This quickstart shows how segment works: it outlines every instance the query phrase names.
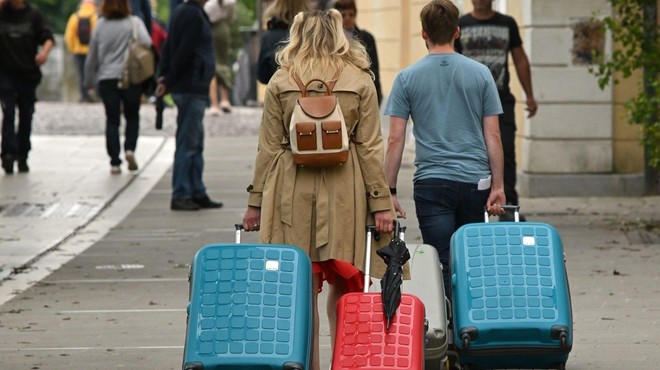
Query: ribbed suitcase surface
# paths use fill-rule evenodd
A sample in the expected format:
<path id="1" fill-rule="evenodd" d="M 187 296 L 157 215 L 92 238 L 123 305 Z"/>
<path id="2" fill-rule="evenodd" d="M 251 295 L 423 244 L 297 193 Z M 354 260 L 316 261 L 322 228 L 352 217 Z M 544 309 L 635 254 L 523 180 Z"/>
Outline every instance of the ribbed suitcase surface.
<path id="1" fill-rule="evenodd" d="M 476 367 L 501 368 L 511 367 L 526 368 L 539 368 L 562 367 L 568 357 L 572 342 L 572 318 L 568 285 L 566 275 L 562 243 L 556 230 L 546 223 L 520 223 L 470 224 L 462 227 L 453 235 L 451 248 L 454 319 L 454 338 L 461 363 Z"/>
<path id="2" fill-rule="evenodd" d="M 226 244 L 205 246 L 196 255 L 193 261 L 189 309 L 189 318 L 184 357 L 184 369 L 298 369 L 300 365 L 308 369 L 312 319 L 311 296 L 311 262 L 303 252 L 293 246 L 277 245 Z"/>
<path id="3" fill-rule="evenodd" d="M 402 294 L 401 303 L 389 330 L 385 330 L 385 323 L 380 293 L 349 293 L 341 297 L 338 303 L 337 321 L 342 324 L 337 326 L 337 330 L 332 369 L 337 370 L 359 369 L 364 370 L 402 369 L 411 370 L 423 369 L 423 358 L 425 333 L 424 320 L 425 314 L 424 305 L 417 297 L 407 294 Z"/>

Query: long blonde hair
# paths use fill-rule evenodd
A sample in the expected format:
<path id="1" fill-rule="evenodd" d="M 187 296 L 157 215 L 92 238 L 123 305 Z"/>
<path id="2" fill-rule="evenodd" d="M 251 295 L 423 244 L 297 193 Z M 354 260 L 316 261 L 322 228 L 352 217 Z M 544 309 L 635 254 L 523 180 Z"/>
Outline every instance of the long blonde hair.
<path id="1" fill-rule="evenodd" d="M 262 20 L 265 24 L 273 17 L 289 25 L 291 25 L 296 14 L 306 11 L 310 9 L 309 0 L 275 0 L 265 9 Z"/>
<path id="2" fill-rule="evenodd" d="M 289 40 L 285 47 L 276 53 L 276 59 L 281 68 L 288 71 L 291 78 L 296 74 L 304 80 L 311 78 L 322 78 L 328 80 L 338 71 L 343 70 L 346 66 L 362 70 L 369 70 L 370 62 L 364 46 L 359 41 L 347 39 L 343 30 L 342 14 L 334 8 L 326 11 L 311 11 L 304 13 L 298 13 L 295 17 L 291 27 Z M 320 69 L 322 75 L 318 75 Z"/>

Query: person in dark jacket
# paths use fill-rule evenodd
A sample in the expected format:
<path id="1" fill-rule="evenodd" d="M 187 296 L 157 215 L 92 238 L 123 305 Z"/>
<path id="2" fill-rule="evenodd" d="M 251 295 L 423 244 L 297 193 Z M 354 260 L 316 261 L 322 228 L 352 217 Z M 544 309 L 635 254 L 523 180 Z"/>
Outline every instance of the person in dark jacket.
<path id="1" fill-rule="evenodd" d="M 1 152 L 2 166 L 6 174 L 12 174 L 14 170 L 14 164 L 17 160 L 19 172 L 28 172 L 29 168 L 27 163 L 28 153 L 31 149 L 31 139 L 32 118 L 35 109 L 36 95 L 36 89 L 42 78 L 40 68 L 47 60 L 54 43 L 54 39 L 51 31 L 48 27 L 41 12 L 33 8 L 24 0 L 0 0 L 0 100 L 3 112 Z M 19 111 L 18 122 L 18 131 L 15 126 L 16 107 Z"/>
<path id="2" fill-rule="evenodd" d="M 202 7 L 207 0 L 189 0 L 177 7 L 171 17 L 168 38 L 163 48 L 160 64 L 160 74 L 156 95 L 161 96 L 170 90 L 178 110 L 177 116 L 176 145 L 173 170 L 171 210 L 198 210 L 202 208 L 220 208 L 222 203 L 212 201 L 207 194 L 202 178 L 204 163 L 203 155 L 204 143 L 204 130 L 203 119 L 208 100 L 208 88 L 215 71 L 215 64 L 210 23 Z"/>
<path id="3" fill-rule="evenodd" d="M 266 23 L 266 30 L 262 36 L 257 68 L 257 78 L 260 83 L 267 84 L 270 79 L 279 67 L 275 59 L 275 54 L 284 44 L 289 35 L 289 29 L 296 14 L 309 10 L 310 6 L 307 0 L 276 0 L 265 10 L 263 18 Z"/>
<path id="4" fill-rule="evenodd" d="M 335 4 L 335 9 L 339 10 L 342 15 L 344 31 L 349 39 L 352 38 L 359 40 L 365 47 L 371 63 L 370 69 L 374 75 L 374 82 L 376 89 L 379 105 L 382 100 L 382 94 L 379 71 L 379 63 L 375 39 L 372 34 L 364 30 L 358 28 L 356 24 L 357 8 L 354 0 L 338 0 Z"/>
<path id="5" fill-rule="evenodd" d="M 152 11 L 151 7 L 150 0 L 130 0 L 131 9 L 133 15 L 138 16 L 144 23 L 147 30 L 150 35 L 152 31 Z"/>

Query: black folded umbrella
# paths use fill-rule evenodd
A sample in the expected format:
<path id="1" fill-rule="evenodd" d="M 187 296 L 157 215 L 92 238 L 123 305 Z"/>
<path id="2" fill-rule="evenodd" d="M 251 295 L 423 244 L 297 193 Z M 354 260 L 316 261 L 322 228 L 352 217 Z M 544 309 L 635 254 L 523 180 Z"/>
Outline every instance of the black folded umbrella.
<path id="1" fill-rule="evenodd" d="M 386 319 L 386 329 L 389 329 L 391 321 L 399 306 L 401 299 L 401 287 L 403 279 L 403 266 L 410 258 L 409 252 L 404 242 L 399 236 L 400 232 L 399 225 L 395 220 L 395 229 L 393 238 L 387 246 L 378 249 L 376 253 L 384 260 L 387 265 L 387 269 L 381 280 L 381 293 L 384 312 Z"/>

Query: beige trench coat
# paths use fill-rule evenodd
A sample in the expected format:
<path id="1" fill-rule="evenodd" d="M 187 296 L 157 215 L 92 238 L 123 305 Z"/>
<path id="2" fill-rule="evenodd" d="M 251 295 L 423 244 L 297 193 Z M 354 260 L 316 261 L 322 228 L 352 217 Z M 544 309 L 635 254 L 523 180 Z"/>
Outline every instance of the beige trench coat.
<path id="1" fill-rule="evenodd" d="M 384 152 L 376 92 L 373 81 L 368 73 L 345 67 L 333 91 L 338 98 L 349 132 L 355 132 L 356 140 L 363 144 L 351 143 L 348 161 L 341 166 L 326 168 L 297 167 L 293 162 L 291 151 L 283 146 L 286 141 L 285 135 L 295 104 L 301 93 L 295 82 L 289 80 L 288 73 L 280 69 L 271 79 L 266 90 L 263 115 L 260 128 L 258 152 L 252 184 L 249 188 L 249 206 L 261 207 L 260 242 L 271 244 L 290 244 L 298 247 L 307 253 L 313 261 L 336 259 L 352 263 L 363 272 L 365 256 L 366 224 L 373 224 L 372 212 L 393 209 L 388 185 L 385 178 L 383 166 Z M 375 253 L 375 249 L 391 241 L 391 235 L 384 235 L 372 245 L 371 276 L 380 278 L 385 270 L 385 263 Z M 312 84 L 308 89 L 321 94 L 326 90 L 322 84 Z M 308 81 L 311 76 L 302 76 L 302 81 Z"/>

